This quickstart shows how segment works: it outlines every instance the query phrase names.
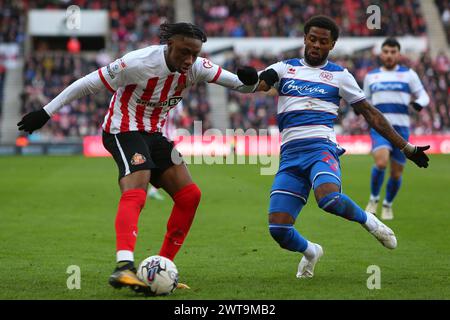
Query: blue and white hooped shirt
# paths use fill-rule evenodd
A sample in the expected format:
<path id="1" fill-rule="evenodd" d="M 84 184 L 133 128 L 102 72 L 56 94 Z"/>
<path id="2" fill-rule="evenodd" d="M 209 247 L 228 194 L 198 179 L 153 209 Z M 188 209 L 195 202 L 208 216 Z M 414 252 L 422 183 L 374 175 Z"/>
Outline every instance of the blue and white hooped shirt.
<path id="1" fill-rule="evenodd" d="M 350 104 L 365 100 L 365 94 L 348 70 L 327 60 L 324 65 L 315 67 L 310 66 L 302 59 L 291 59 L 273 64 L 266 69 L 273 69 L 278 73 L 279 81 L 274 86 L 279 92 L 277 119 L 282 138 L 282 145 L 297 139 L 308 139 L 325 138 L 337 144 L 336 137 L 333 126 L 338 114 L 341 97 Z"/>
<path id="2" fill-rule="evenodd" d="M 382 68 L 378 68 L 371 71 L 367 74 L 364 80 L 364 91 L 368 100 L 380 111 L 393 126 L 405 127 L 409 129 L 410 121 L 408 107 L 413 95 L 418 95 L 425 92 L 422 84 L 416 72 L 407 67 L 397 65 L 395 69 L 391 70 L 386 70 Z"/>

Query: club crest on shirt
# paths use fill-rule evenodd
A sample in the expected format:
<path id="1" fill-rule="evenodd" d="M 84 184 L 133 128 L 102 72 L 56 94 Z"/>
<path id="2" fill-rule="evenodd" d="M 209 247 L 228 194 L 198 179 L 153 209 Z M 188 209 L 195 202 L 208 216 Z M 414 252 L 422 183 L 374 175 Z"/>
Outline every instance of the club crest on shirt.
<path id="1" fill-rule="evenodd" d="M 131 164 L 134 165 L 138 165 L 142 164 L 146 162 L 146 158 L 142 155 L 138 153 L 135 153 L 132 158 L 131 160 Z"/>
<path id="2" fill-rule="evenodd" d="M 203 60 L 203 67 L 209 69 L 213 67 L 212 63 L 207 59 L 205 57 Z"/>
<path id="3" fill-rule="evenodd" d="M 332 73 L 327 71 L 324 71 L 320 73 L 320 79 L 324 81 L 329 81 L 329 82 L 333 80 L 333 75 Z"/>

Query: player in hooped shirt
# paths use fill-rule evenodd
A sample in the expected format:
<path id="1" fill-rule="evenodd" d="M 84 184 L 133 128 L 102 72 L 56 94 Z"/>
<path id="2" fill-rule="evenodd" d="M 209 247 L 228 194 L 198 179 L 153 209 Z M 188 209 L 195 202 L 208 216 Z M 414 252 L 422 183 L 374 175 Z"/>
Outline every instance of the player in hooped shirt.
<path id="1" fill-rule="evenodd" d="M 147 285 L 137 278 L 134 263 L 134 251 L 137 235 L 138 218 L 146 200 L 148 184 L 163 188 L 173 199 L 174 205 L 167 224 L 167 231 L 159 254 L 173 260 L 188 233 L 201 197 L 201 191 L 193 181 L 187 168 L 172 142 L 165 138 L 161 132 L 166 120 L 167 112 L 181 101 L 183 89 L 200 82 L 215 83 L 242 92 L 253 92 L 258 84 L 258 75 L 255 69 L 248 67 L 241 68 L 236 75 L 225 70 L 204 58 L 198 57 L 204 43 L 207 39 L 203 31 L 196 26 L 188 23 L 162 24 L 160 30 L 161 45 L 156 45 L 133 51 L 110 64 L 97 70 L 74 82 L 42 109 L 25 115 L 18 124 L 19 129 L 30 133 L 40 128 L 64 105 L 78 98 L 107 89 L 113 94 L 103 125 L 103 144 L 112 155 L 118 166 L 121 195 L 115 222 L 116 238 L 116 268 L 108 280 L 114 288 L 128 286 L 137 291 L 147 291 Z"/>
<path id="2" fill-rule="evenodd" d="M 278 91 L 278 125 L 282 137 L 280 166 L 273 183 L 270 195 L 269 220 L 269 230 L 272 237 L 282 248 L 304 254 L 298 266 L 297 278 L 313 277 L 315 264 L 323 254 L 323 248 L 318 244 L 307 240 L 293 227 L 298 215 L 305 204 L 312 186 L 319 207 L 327 212 L 359 223 L 387 248 L 394 249 L 397 245 L 397 240 L 392 230 L 385 225 L 375 216 L 366 212 L 341 191 L 341 175 L 339 157 L 344 151 L 337 143 L 332 124 L 336 118 L 341 97 L 354 108 L 357 113 L 362 114 L 374 129 L 420 167 L 428 167 L 428 158 L 424 152 L 428 147 L 417 147 L 410 144 L 397 133 L 379 111 L 370 105 L 352 75 L 344 68 L 327 60 L 328 55 L 338 39 L 339 29 L 333 20 L 325 16 L 314 16 L 304 26 L 305 59 L 293 59 L 277 63 L 270 66 L 260 74 L 260 83 L 257 90 L 268 91 L 273 85 Z"/>
<path id="3" fill-rule="evenodd" d="M 387 38 L 382 45 L 380 59 L 382 63 L 382 67 L 374 69 L 367 74 L 364 80 L 364 92 L 373 105 L 384 115 L 394 128 L 404 139 L 408 141 L 410 121 L 408 105 L 417 111 L 427 106 L 430 100 L 416 72 L 409 68 L 398 64 L 400 57 L 400 43 L 394 38 Z M 406 162 L 405 155 L 396 147 L 371 128 L 372 152 L 375 163 L 371 173 L 371 192 L 366 211 L 376 214 L 380 192 L 384 179 L 385 170 L 390 159 L 390 175 L 386 188 L 386 196 L 383 202 L 381 214 L 381 218 L 385 220 L 393 219 L 392 203 L 401 186 L 403 169 Z"/>

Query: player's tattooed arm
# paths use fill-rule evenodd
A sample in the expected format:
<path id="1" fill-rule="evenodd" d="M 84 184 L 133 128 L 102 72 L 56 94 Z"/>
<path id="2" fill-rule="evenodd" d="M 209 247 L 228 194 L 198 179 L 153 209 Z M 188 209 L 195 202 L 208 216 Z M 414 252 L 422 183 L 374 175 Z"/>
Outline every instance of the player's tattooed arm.
<path id="1" fill-rule="evenodd" d="M 408 159 L 416 163 L 420 167 L 428 167 L 428 163 L 429 159 L 424 152 L 426 150 L 431 146 L 415 146 L 409 143 L 399 135 L 383 115 L 382 113 L 372 106 L 365 100 L 364 100 L 351 104 L 357 114 L 362 114 L 372 128 L 373 128 L 379 133 L 402 151 Z"/>
<path id="2" fill-rule="evenodd" d="M 381 112 L 369 104 L 366 100 L 362 100 L 352 105 L 356 113 L 363 115 L 372 128 L 373 128 L 384 137 L 392 143 L 397 147 L 401 149 L 407 144 L 407 141 L 400 136 L 386 119 Z"/>

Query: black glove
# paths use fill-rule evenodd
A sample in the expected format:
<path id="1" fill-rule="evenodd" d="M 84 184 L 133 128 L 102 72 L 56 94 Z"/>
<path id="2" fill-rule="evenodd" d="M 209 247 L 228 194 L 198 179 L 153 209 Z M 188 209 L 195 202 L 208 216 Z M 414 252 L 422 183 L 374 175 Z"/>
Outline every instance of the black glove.
<path id="1" fill-rule="evenodd" d="M 18 129 L 27 132 L 31 134 L 32 132 L 41 128 L 50 118 L 50 117 L 44 109 L 40 109 L 42 110 L 31 112 L 25 115 L 19 123 L 17 123 Z"/>
<path id="2" fill-rule="evenodd" d="M 415 102 L 411 102 L 410 104 L 416 111 L 420 112 L 423 108 L 421 105 Z"/>
<path id="3" fill-rule="evenodd" d="M 245 85 L 250 86 L 255 85 L 258 81 L 258 76 L 257 72 L 255 68 L 248 66 L 244 66 L 246 67 L 238 68 L 237 73 L 237 75 L 240 81 Z"/>
<path id="4" fill-rule="evenodd" d="M 424 151 L 429 149 L 430 147 L 429 145 L 425 146 L 414 146 L 408 143 L 402 150 L 407 158 L 415 163 L 418 167 L 422 167 L 427 168 L 429 159 L 427 155 L 426 155 Z"/>
<path id="5" fill-rule="evenodd" d="M 273 69 L 269 69 L 264 71 L 259 75 L 259 79 L 265 81 L 265 83 L 271 87 L 277 82 L 279 81 L 279 78 L 277 72 Z"/>

